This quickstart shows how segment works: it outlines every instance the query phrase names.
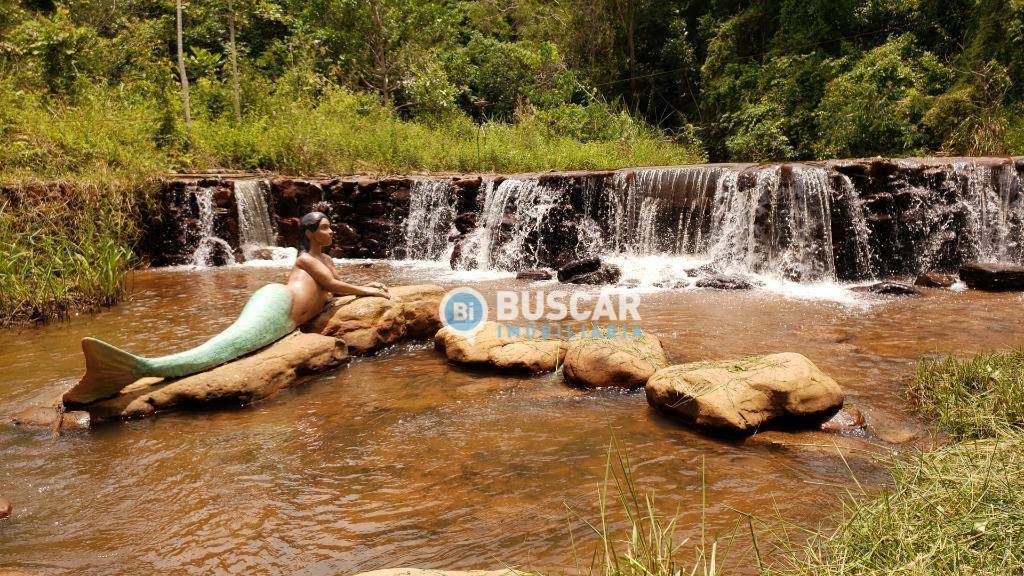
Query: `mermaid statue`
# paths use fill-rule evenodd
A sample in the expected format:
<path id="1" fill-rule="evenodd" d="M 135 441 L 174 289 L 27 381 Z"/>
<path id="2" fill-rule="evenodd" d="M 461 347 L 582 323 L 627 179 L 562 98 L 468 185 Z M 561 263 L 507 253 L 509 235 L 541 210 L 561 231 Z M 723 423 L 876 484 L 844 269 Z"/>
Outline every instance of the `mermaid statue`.
<path id="1" fill-rule="evenodd" d="M 300 250 L 286 284 L 271 283 L 256 291 L 244 306 L 238 319 L 223 331 L 197 347 L 170 355 L 152 358 L 134 355 L 95 338 L 87 337 L 81 341 L 86 363 L 86 372 L 79 382 L 61 396 L 64 406 L 85 404 L 115 395 L 126 386 L 140 378 L 150 376 L 169 378 L 183 377 L 213 368 L 265 347 L 284 337 L 321 312 L 331 295 L 344 295 L 390 297 L 386 287 L 379 283 L 357 286 L 342 281 L 334 269 L 332 259 L 322 251 L 332 243 L 333 233 L 328 219 L 322 212 L 311 212 L 301 218 L 299 228 Z"/>

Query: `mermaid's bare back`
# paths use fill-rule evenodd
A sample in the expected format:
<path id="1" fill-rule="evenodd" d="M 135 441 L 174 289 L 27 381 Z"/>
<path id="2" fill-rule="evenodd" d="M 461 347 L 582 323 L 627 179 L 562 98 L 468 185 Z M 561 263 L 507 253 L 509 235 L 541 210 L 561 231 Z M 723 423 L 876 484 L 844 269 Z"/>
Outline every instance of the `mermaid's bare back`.
<path id="1" fill-rule="evenodd" d="M 139 378 L 153 376 L 170 378 L 185 376 L 207 370 L 258 350 L 269 345 L 293 331 L 297 326 L 291 317 L 293 296 L 289 288 L 281 284 L 270 284 L 258 290 L 252 295 L 236 321 L 223 331 L 197 347 L 182 352 L 155 358 L 147 358 L 130 354 L 98 339 L 83 338 L 82 347 L 86 362 L 86 373 L 76 385 L 63 394 L 62 399 L 65 404 L 83 404 L 112 396 Z"/>

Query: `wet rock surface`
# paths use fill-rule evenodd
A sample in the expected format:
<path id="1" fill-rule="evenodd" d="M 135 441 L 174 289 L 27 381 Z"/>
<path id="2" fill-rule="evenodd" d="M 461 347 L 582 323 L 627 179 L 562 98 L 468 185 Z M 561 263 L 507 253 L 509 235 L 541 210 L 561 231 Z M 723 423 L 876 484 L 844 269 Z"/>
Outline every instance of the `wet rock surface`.
<path id="1" fill-rule="evenodd" d="M 949 288 L 958 280 L 955 276 L 938 272 L 926 272 L 919 275 L 915 280 L 914 285 L 919 287 L 936 288 Z"/>
<path id="2" fill-rule="evenodd" d="M 881 282 L 870 285 L 852 288 L 853 291 L 883 295 L 892 296 L 912 296 L 910 297 L 922 296 L 921 291 L 914 287 L 908 284 L 897 282 Z"/>
<path id="3" fill-rule="evenodd" d="M 865 418 L 859 409 L 854 406 L 845 406 L 830 419 L 822 424 L 820 428 L 823 431 L 837 433 L 851 433 L 862 432 L 866 425 Z"/>
<path id="4" fill-rule="evenodd" d="M 17 426 L 58 428 L 62 430 L 73 430 L 88 429 L 91 424 L 91 416 L 86 410 L 59 411 L 54 407 L 32 406 L 15 414 L 10 421 Z M 59 428 L 57 424 L 58 415 L 61 419 Z"/>
<path id="5" fill-rule="evenodd" d="M 1024 291 L 1024 266 L 1007 264 L 983 263 L 970 263 L 960 267 L 959 276 L 969 288 L 990 291 Z"/>
<path id="6" fill-rule="evenodd" d="M 565 340 L 556 336 L 545 337 L 539 332 L 528 333 L 524 332 L 509 334 L 507 328 L 494 322 L 486 322 L 472 339 L 447 327 L 442 328 L 435 334 L 435 347 L 446 355 L 449 361 L 458 364 L 476 366 L 487 366 L 498 370 L 519 372 L 540 373 L 553 371 L 561 365 L 566 353 L 567 345 Z"/>
<path id="7" fill-rule="evenodd" d="M 117 396 L 80 407 L 90 414 L 93 423 L 114 420 L 141 418 L 165 411 L 228 403 L 236 405 L 244 405 L 269 397 L 282 390 L 302 383 L 312 375 L 338 366 L 350 360 L 343 342 L 330 336 L 295 332 L 262 350 L 205 372 L 170 381 L 153 378 L 143 378 L 122 390 Z"/>
<path id="8" fill-rule="evenodd" d="M 723 290 L 749 290 L 760 284 L 755 281 L 745 277 L 736 275 L 716 274 L 699 278 L 695 284 L 696 287 L 701 288 Z"/>
<path id="9" fill-rule="evenodd" d="M 0 497 L 0 520 L 4 519 L 10 516 L 13 510 L 13 506 L 11 502 L 7 499 L 3 497 Z"/>
<path id="10" fill-rule="evenodd" d="M 535 281 L 541 281 L 553 279 L 553 273 L 547 269 L 525 269 L 527 270 L 522 270 L 517 273 L 516 278 L 519 279 Z"/>
<path id="11" fill-rule="evenodd" d="M 367 355 L 404 340 L 431 338 L 442 327 L 438 312 L 445 290 L 436 284 L 389 287 L 391 298 L 346 296 L 333 298 L 319 316 L 302 327 L 303 331 L 323 334 L 344 340 L 351 355 Z"/>
<path id="12" fill-rule="evenodd" d="M 569 341 L 563 368 L 563 376 L 567 384 L 588 388 L 615 387 L 630 389 L 642 387 L 654 373 L 668 364 L 660 339 L 650 332 L 645 332 L 638 338 L 631 335 L 619 336 L 575 338 Z"/>
<path id="13" fill-rule="evenodd" d="M 645 389 L 648 401 L 653 407 L 695 427 L 712 432 L 733 435 L 748 435 L 767 425 L 814 428 L 831 418 L 843 405 L 844 395 L 838 384 L 805 357 L 796 353 L 781 353 L 732 361 L 710 361 L 671 366 L 658 371 L 647 381 Z"/>

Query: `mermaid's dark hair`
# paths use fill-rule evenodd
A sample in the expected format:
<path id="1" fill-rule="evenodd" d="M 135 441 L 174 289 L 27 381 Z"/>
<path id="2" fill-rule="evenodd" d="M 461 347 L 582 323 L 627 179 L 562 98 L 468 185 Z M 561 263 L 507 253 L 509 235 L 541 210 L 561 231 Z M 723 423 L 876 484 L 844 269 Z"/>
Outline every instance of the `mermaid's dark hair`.
<path id="1" fill-rule="evenodd" d="M 310 247 L 309 240 L 305 235 L 306 231 L 316 231 L 321 221 L 328 218 L 323 212 L 314 211 L 305 215 L 300 219 L 299 228 L 299 235 L 300 253 L 309 251 Z"/>

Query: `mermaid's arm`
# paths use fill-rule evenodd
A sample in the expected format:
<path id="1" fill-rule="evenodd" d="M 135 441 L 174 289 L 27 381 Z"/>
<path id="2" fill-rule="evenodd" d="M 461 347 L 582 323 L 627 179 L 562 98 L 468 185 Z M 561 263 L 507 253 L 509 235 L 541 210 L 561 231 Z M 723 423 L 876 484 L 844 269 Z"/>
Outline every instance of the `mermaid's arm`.
<path id="1" fill-rule="evenodd" d="M 324 263 L 307 253 L 303 253 L 297 259 L 295 264 L 308 273 L 321 288 L 336 295 L 375 296 L 389 298 L 387 291 L 379 288 L 358 286 L 347 283 L 336 278 L 333 270 Z"/>

